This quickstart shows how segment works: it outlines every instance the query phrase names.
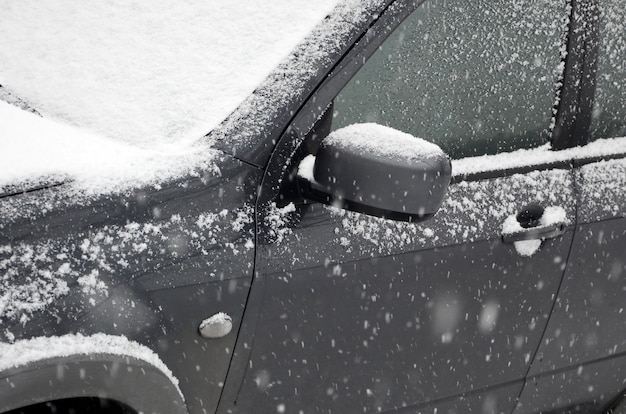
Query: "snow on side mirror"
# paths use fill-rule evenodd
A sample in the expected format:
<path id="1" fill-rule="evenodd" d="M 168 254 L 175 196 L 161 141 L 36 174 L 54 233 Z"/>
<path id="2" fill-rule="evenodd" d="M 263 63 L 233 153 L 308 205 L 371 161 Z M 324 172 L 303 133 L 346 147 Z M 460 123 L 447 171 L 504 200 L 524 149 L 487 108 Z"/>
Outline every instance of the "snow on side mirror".
<path id="1" fill-rule="evenodd" d="M 315 156 L 309 156 L 302 161 L 298 170 L 300 191 L 304 198 L 341 208 L 380 217 L 401 221 L 422 221 L 434 215 L 441 205 L 451 178 L 451 164 L 449 158 L 437 145 L 385 126 L 371 123 L 350 125 L 335 131 L 325 138 Z"/>

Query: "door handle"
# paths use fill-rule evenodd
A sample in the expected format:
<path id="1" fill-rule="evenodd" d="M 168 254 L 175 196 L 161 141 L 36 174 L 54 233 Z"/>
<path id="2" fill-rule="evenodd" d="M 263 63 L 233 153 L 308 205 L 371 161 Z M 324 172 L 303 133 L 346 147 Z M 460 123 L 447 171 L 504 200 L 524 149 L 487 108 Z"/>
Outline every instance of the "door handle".
<path id="1" fill-rule="evenodd" d="M 502 241 L 505 243 L 513 243 L 518 241 L 531 240 L 543 240 L 557 237 L 561 235 L 565 232 L 565 223 L 557 223 L 549 225 L 526 228 L 519 231 L 502 235 Z"/>

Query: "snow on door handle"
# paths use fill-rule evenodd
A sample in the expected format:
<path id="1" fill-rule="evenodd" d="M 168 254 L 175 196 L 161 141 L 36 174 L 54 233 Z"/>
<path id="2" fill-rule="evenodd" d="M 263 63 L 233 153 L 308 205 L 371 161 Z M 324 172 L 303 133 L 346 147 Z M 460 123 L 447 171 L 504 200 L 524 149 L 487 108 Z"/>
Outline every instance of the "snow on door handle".
<path id="1" fill-rule="evenodd" d="M 561 235 L 565 232 L 565 223 L 558 223 L 544 226 L 532 227 L 511 233 L 503 234 L 502 239 L 504 243 L 513 243 L 518 241 L 531 240 L 543 240 L 557 237 Z"/>

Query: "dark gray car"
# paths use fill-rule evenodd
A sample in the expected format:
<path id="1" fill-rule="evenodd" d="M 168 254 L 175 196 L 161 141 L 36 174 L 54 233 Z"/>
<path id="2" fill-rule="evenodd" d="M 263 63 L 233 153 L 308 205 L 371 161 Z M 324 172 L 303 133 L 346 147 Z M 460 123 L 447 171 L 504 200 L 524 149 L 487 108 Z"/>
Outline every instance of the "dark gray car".
<path id="1" fill-rule="evenodd" d="M 215 167 L 203 174 L 120 195 L 73 199 L 62 184 L 41 188 L 19 188 L 0 197 L 0 412 L 311 413 L 466 413 L 608 412 L 619 404 L 626 388 L 626 161 L 626 41 L 623 4 L 618 0 L 365 1 L 359 8 L 340 7 L 319 26 L 316 41 L 304 42 L 237 111 L 209 136 L 221 152 Z"/>

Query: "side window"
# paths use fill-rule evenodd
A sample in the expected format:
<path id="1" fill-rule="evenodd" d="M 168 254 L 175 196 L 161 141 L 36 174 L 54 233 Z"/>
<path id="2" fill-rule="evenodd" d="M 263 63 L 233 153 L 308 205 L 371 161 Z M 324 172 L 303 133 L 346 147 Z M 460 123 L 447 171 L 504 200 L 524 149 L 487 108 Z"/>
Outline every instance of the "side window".
<path id="1" fill-rule="evenodd" d="M 435 143 L 454 159 L 538 146 L 548 142 L 558 82 L 561 77 L 566 30 L 566 2 L 551 0 L 524 2 L 517 0 L 428 0 L 403 22 L 368 61 L 335 99 L 333 129 L 360 122 L 374 122 L 395 128 Z"/>
<path id="2" fill-rule="evenodd" d="M 600 13 L 600 41 L 596 82 L 596 88 L 591 127 L 591 140 L 602 138 L 626 137 L 626 35 L 623 24 L 626 20 L 626 8 L 621 0 L 604 0 L 599 3 Z"/>

